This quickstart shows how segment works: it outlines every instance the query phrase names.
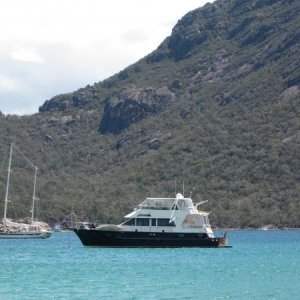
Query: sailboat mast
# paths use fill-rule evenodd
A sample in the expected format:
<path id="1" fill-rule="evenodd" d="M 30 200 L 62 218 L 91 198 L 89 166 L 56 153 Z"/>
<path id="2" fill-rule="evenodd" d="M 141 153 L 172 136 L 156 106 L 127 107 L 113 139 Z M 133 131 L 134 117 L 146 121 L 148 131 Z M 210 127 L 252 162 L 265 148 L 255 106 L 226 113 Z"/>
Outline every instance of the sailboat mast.
<path id="1" fill-rule="evenodd" d="M 36 185 L 37 173 L 38 169 L 36 165 L 35 167 L 35 173 L 34 178 L 33 193 L 32 202 L 31 217 L 31 223 L 33 223 L 34 219 L 34 210 L 35 206 L 36 194 Z"/>
<path id="2" fill-rule="evenodd" d="M 4 232 L 6 229 L 6 224 L 7 212 L 7 208 L 9 192 L 10 177 L 11 171 L 11 165 L 13 149 L 13 143 L 11 143 L 10 152 L 8 168 L 7 178 L 6 191 L 4 205 L 4 211 L 3 222 Z"/>

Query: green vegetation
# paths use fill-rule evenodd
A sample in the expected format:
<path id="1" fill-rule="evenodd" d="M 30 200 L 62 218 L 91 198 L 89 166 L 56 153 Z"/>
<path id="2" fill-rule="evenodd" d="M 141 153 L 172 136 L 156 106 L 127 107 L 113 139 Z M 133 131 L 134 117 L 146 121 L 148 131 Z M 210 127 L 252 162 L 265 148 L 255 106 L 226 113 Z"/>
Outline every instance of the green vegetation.
<path id="1" fill-rule="evenodd" d="M 185 181 L 185 195 L 190 195 L 196 200 L 209 199 L 203 209 L 211 210 L 211 222 L 217 226 L 244 227 L 258 227 L 265 223 L 279 226 L 300 227 L 300 57 L 300 1 L 287 0 L 257 1 L 221 0 L 189 13 L 180 20 L 169 37 L 152 53 L 135 64 L 106 80 L 81 89 L 71 94 L 54 97 L 45 103 L 38 114 L 21 117 L 0 115 L 0 193 L 4 194 L 9 146 L 12 141 L 38 165 L 40 172 L 38 179 L 38 192 L 41 218 L 50 222 L 63 220 L 73 207 L 79 218 L 101 222 L 117 222 L 146 196 L 170 196 L 174 195 L 174 181 L 178 190 Z M 16 161 L 12 196 L 16 214 L 23 213 L 25 193 L 30 185 L 30 171 L 22 168 L 22 161 Z M 102 118 L 108 114 L 117 120 L 125 117 L 131 122 L 129 127 L 120 127 L 120 134 L 100 133 L 99 128 Z M 161 105 L 160 88 L 175 95 L 167 104 Z M 156 90 L 155 99 L 144 96 L 150 87 Z M 131 95 L 128 99 L 122 98 L 125 90 Z"/>

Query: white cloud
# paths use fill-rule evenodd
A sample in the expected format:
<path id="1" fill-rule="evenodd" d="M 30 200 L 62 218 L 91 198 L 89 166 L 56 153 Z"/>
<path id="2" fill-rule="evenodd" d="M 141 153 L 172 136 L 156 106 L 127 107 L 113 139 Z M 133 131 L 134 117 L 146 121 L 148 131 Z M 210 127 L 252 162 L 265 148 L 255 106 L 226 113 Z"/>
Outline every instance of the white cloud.
<path id="1" fill-rule="evenodd" d="M 22 47 L 24 48 L 19 48 L 15 50 L 11 53 L 11 58 L 17 61 L 23 62 L 36 63 L 41 63 L 43 62 L 43 58 L 32 48 L 28 47 Z"/>
<path id="2" fill-rule="evenodd" d="M 45 100 L 60 93 L 70 92 L 86 85 L 105 79 L 153 51 L 171 32 L 172 28 L 181 17 L 189 11 L 201 6 L 208 1 L 202 0 L 188 0 L 184 1 L 164 0 L 143 1 L 139 0 L 105 0 L 0 0 L 0 111 L 7 113 L 34 113 Z"/>

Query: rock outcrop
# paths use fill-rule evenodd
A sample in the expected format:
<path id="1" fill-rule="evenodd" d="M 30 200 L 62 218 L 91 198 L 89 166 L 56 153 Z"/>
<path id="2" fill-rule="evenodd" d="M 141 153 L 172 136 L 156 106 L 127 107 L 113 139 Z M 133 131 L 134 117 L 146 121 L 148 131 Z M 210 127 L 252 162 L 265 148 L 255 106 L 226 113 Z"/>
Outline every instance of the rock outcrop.
<path id="1" fill-rule="evenodd" d="M 156 89 L 151 87 L 143 88 L 138 88 L 134 86 L 133 87 L 127 88 L 113 97 L 108 98 L 104 110 L 104 114 L 100 123 L 100 127 L 99 129 L 102 134 L 111 133 L 120 133 L 123 129 L 128 128 L 131 124 L 139 121 L 151 114 L 159 113 L 162 110 L 175 99 L 175 94 L 168 89 L 168 87 L 163 87 Z"/>
<path id="2" fill-rule="evenodd" d="M 66 112 L 71 108 L 82 108 L 86 106 L 94 97 L 94 94 L 89 90 L 87 89 L 83 91 L 77 91 L 73 93 L 59 95 L 55 96 L 49 100 L 45 101 L 43 105 L 39 108 L 39 112 L 43 113 L 44 112 Z"/>

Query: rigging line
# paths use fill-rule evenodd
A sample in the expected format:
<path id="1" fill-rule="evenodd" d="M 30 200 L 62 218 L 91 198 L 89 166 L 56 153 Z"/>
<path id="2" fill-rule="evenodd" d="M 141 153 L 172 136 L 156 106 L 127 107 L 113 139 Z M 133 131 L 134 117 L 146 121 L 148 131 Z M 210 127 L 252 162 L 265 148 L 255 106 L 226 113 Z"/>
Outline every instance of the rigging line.
<path id="1" fill-rule="evenodd" d="M 35 169 L 36 167 L 26 156 L 22 151 L 18 149 L 16 145 L 14 143 L 14 148 L 18 151 L 29 164 Z"/>

